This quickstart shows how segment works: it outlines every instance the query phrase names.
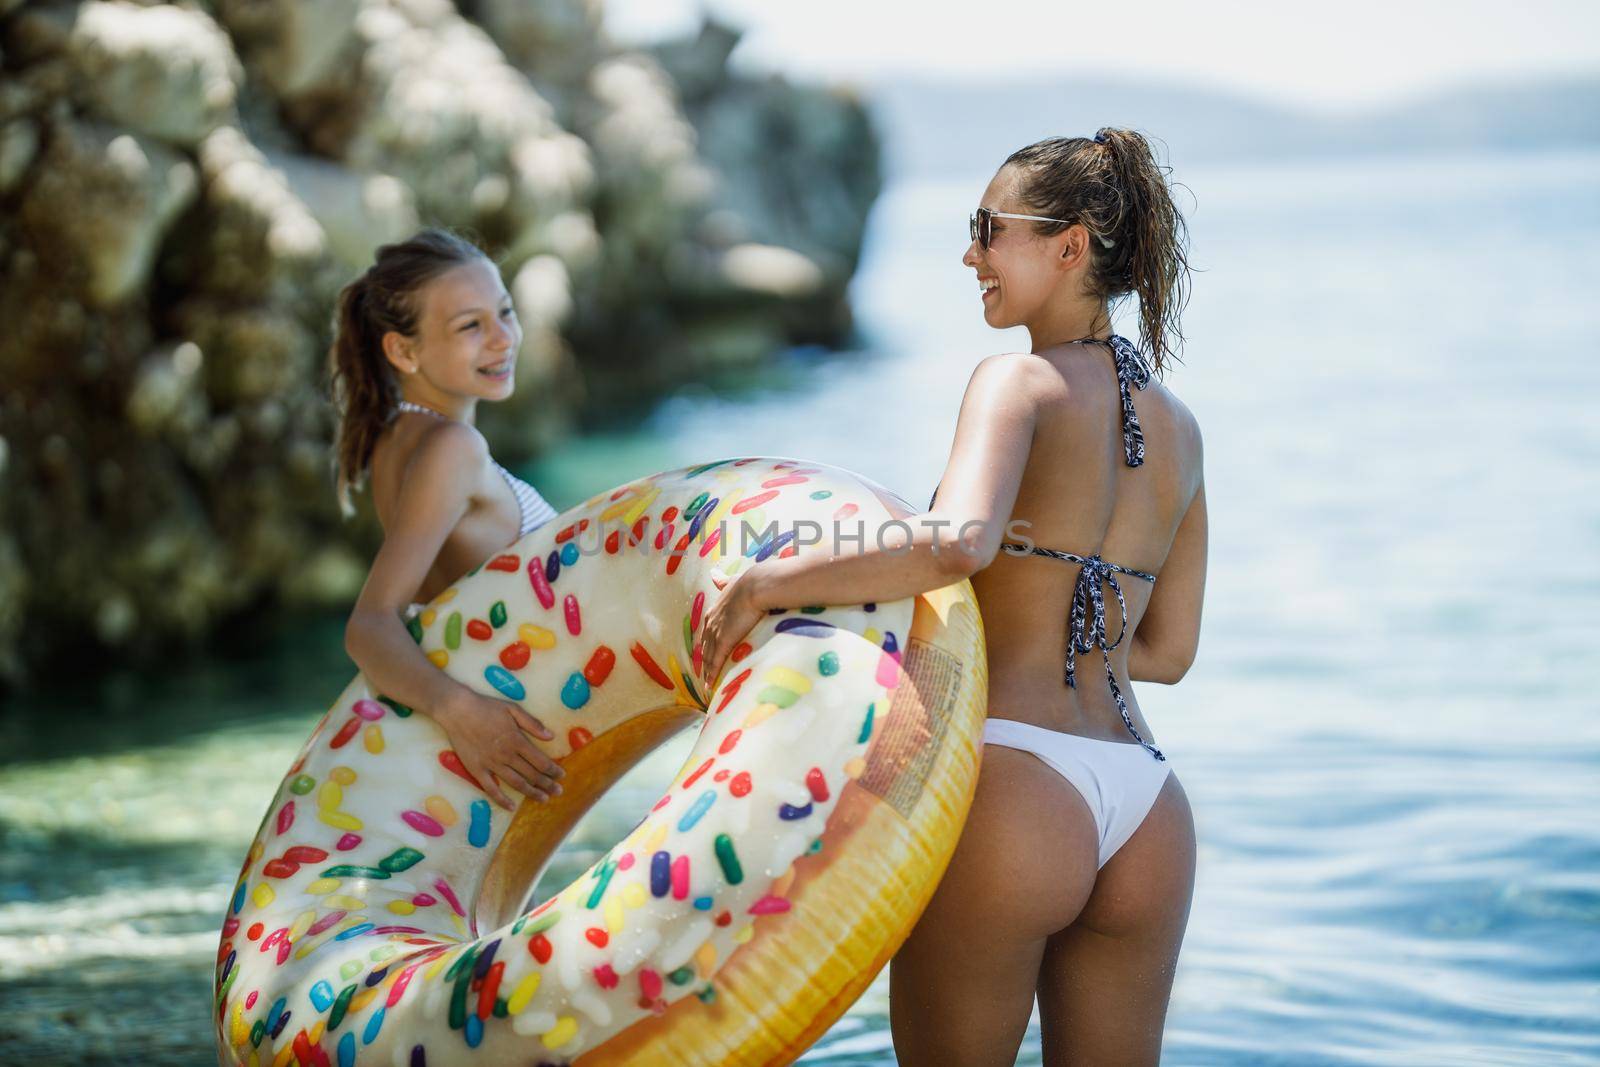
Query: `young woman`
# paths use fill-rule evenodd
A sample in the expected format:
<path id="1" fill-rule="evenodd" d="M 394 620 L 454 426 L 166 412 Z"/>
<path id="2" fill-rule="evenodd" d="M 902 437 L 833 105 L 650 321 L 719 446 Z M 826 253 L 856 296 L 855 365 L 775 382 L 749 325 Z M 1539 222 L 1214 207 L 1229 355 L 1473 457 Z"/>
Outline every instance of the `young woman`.
<path id="1" fill-rule="evenodd" d="M 464 574 L 557 514 L 535 490 L 494 461 L 473 421 L 478 403 L 511 397 L 521 329 L 497 268 L 478 247 L 445 230 L 427 229 L 403 242 L 379 247 L 374 265 L 341 292 L 328 372 L 340 415 L 337 444 L 338 496 L 345 515 L 351 514 L 350 493 L 370 474 L 374 505 L 385 536 L 347 625 L 346 649 L 376 691 L 433 717 L 445 731 L 464 766 L 499 804 L 514 807 L 501 782 L 539 801 L 559 793 L 563 770 L 527 737 L 554 738 L 545 726 L 515 703 L 482 695 L 441 672 L 427 659 L 406 629 L 405 620 Z"/>
<path id="2" fill-rule="evenodd" d="M 1031 352 L 986 357 L 975 369 L 962 402 L 951 455 L 927 517 L 909 538 L 891 527 L 880 548 L 830 558 L 824 553 L 769 559 L 729 583 L 703 625 L 702 650 L 705 677 L 716 678 L 731 650 L 769 609 L 894 600 L 970 577 L 986 624 L 990 709 L 977 792 L 957 850 L 928 908 L 891 965 L 891 1024 L 898 1061 L 908 1066 L 1013 1064 L 1037 995 L 1046 1064 L 1155 1064 L 1192 892 L 1195 844 L 1190 805 L 1132 691 L 1131 680 L 1177 683 L 1196 657 L 1204 582 L 1206 534 L 1200 431 L 1183 403 L 1154 378 L 1137 347 L 1110 331 L 1110 301 L 1137 293 L 1141 338 L 1159 374 L 1171 352 L 1187 277 L 1185 226 L 1145 139 L 1131 130 L 1104 128 L 1093 138 L 1051 138 L 1010 155 L 985 190 L 962 262 L 975 272 L 987 324 L 1028 328 Z M 1003 541 L 1011 522 L 1026 530 L 1028 543 Z"/>

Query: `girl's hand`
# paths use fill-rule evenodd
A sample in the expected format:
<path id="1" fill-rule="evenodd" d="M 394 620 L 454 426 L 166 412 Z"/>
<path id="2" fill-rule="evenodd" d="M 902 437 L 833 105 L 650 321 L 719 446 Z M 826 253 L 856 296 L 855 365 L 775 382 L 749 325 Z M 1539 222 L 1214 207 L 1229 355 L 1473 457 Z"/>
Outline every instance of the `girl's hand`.
<path id="1" fill-rule="evenodd" d="M 509 811 L 516 807 L 501 786 L 497 778 L 533 799 L 543 801 L 563 791 L 557 781 L 565 775 L 564 769 L 528 738 L 529 733 L 548 741 L 555 737 L 543 723 L 515 703 L 485 696 L 463 686 L 454 700 L 438 709 L 432 716 L 445 731 L 460 762 L 491 798 Z"/>
<path id="2" fill-rule="evenodd" d="M 699 644 L 697 649 L 700 663 L 699 674 L 707 694 L 711 691 L 729 655 L 763 617 L 766 613 L 753 603 L 754 583 L 749 580 L 752 570 L 739 575 L 729 587 L 726 579 L 712 578 L 723 593 L 702 621 Z"/>

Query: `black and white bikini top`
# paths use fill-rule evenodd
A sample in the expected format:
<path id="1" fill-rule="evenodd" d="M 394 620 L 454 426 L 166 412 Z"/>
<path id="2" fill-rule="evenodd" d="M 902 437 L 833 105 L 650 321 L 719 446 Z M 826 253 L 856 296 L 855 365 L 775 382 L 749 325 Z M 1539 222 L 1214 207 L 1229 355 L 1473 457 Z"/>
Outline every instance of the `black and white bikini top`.
<path id="1" fill-rule="evenodd" d="M 520 515 L 519 539 L 557 515 L 556 511 L 538 492 L 533 486 L 514 475 L 491 457 L 491 461 L 512 490 L 518 504 Z M 396 406 L 401 410 L 429 414 L 440 418 L 449 419 L 445 415 L 428 407 L 402 399 Z"/>
<path id="2" fill-rule="evenodd" d="M 1075 653 L 1101 651 L 1108 683 L 1128 732 L 1158 760 L 1166 760 L 1159 748 L 1144 739 L 1133 724 L 1110 662 L 1110 653 L 1126 637 L 1127 615 L 1124 597 L 1115 575 L 1122 574 L 1153 582 L 1157 576 L 1103 560 L 1098 554 L 1087 557 L 1068 552 L 1004 541 L 1000 548 L 1016 556 L 1032 554 L 1082 565 L 1072 596 L 1065 664 L 1065 685 L 1075 689 Z M 1148 366 L 1132 342 L 1114 333 L 1108 339 L 1084 338 L 1070 344 L 1106 344 L 1114 356 L 1122 409 L 1122 432 L 1126 466 L 1137 467 L 1144 463 L 1144 438 L 1132 401 L 1132 388 L 1145 389 L 1152 376 Z M 1107 584 L 1113 590 L 1123 617 L 1117 640 L 1107 642 L 1104 588 Z M 1084 636 L 1086 621 L 1090 632 Z"/>

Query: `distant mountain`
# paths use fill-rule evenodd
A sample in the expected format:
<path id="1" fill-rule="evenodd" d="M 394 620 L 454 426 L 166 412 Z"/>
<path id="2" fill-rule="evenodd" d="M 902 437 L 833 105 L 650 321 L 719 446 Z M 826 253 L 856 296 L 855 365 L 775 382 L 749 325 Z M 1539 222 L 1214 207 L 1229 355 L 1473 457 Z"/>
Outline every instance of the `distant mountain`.
<path id="1" fill-rule="evenodd" d="M 1174 82 L 1067 79 L 982 85 L 927 81 L 884 82 L 866 91 L 887 138 L 891 174 L 896 177 L 970 173 L 987 168 L 1016 148 L 1053 134 L 1090 136 L 1101 125 L 1129 126 L 1161 140 L 1173 159 L 1210 162 L 1316 156 L 1592 146 L 1600 145 L 1600 77 L 1576 76 L 1453 88 L 1358 113 L 1329 114 L 1219 89 Z"/>

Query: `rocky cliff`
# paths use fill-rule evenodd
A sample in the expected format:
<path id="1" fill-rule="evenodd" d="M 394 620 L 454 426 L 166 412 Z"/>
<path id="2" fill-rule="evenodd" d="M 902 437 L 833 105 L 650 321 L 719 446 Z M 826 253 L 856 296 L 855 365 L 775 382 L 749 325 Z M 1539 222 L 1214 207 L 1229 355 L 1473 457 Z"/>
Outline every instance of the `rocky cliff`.
<path id="1" fill-rule="evenodd" d="M 369 262 L 374 247 L 432 223 L 472 232 L 499 261 L 526 328 L 515 399 L 482 415 L 497 454 L 511 463 L 558 444 L 589 413 L 639 404 L 684 380 L 754 365 L 785 343 L 839 343 L 850 326 L 844 294 L 879 180 L 878 142 L 859 102 L 837 91 L 738 76 L 726 64 L 737 33 L 720 25 L 646 55 L 607 42 L 596 2 L 576 0 L 217 0 L 205 3 L 0 3 L 0 370 L 0 684 L 21 684 L 52 663 L 83 671 L 117 659 L 151 663 L 195 645 L 235 620 L 350 602 L 377 541 L 369 506 L 356 523 L 341 523 L 331 490 L 332 415 L 322 378 L 335 292 Z"/>

